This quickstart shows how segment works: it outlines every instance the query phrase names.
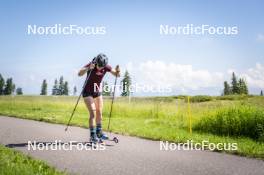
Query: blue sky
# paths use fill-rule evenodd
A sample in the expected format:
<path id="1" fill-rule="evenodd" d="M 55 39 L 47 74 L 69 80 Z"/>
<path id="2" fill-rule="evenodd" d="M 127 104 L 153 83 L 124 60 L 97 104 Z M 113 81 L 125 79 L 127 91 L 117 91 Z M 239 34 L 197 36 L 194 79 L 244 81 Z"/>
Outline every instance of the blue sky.
<path id="1" fill-rule="evenodd" d="M 98 53 L 102 52 L 108 55 L 112 66 L 120 64 L 121 68 L 129 70 L 134 82 L 156 85 L 158 81 L 173 86 L 173 94 L 205 94 L 220 95 L 222 88 L 222 80 L 230 80 L 230 71 L 236 71 L 238 75 L 247 78 L 251 93 L 259 93 L 260 89 L 264 89 L 264 67 L 264 57 L 263 53 L 264 43 L 263 1 L 206 1 L 202 0 L 182 1 L 106 1 L 73 1 L 69 0 L 61 1 L 11 1 L 1 1 L 0 12 L 0 19 L 1 23 L 0 32 L 1 44 L 0 61 L 1 67 L 0 72 L 5 78 L 13 77 L 16 85 L 22 87 L 26 94 L 38 94 L 40 90 L 40 84 L 44 78 L 48 80 L 50 89 L 55 78 L 63 75 L 69 82 L 72 89 L 74 84 L 80 89 L 83 79 L 76 76 L 76 71 Z M 191 35 L 162 36 L 159 32 L 160 24 L 175 26 L 190 24 L 199 25 L 206 24 L 214 26 L 237 26 L 239 30 L 238 35 L 227 36 Z M 53 26 L 54 24 L 86 26 L 106 26 L 106 35 L 83 36 L 73 35 L 56 35 L 48 36 L 27 34 L 27 25 L 35 25 L 42 26 Z M 113 77 L 107 76 L 109 82 L 113 82 Z M 153 71 L 155 76 L 149 77 Z M 167 71 L 166 66 L 173 70 Z M 147 95 L 141 93 L 137 95 Z"/>

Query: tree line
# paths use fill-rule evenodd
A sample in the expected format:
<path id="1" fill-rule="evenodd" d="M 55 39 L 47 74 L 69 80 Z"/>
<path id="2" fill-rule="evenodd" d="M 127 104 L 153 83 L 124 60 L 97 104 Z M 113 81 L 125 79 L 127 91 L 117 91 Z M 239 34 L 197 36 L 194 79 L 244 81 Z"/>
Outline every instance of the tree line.
<path id="1" fill-rule="evenodd" d="M 59 81 L 58 81 L 57 77 L 54 81 L 54 86 L 53 84 L 51 95 L 67 95 L 65 96 L 69 95 L 70 91 L 69 93 L 69 85 L 68 81 L 64 81 L 64 77 L 62 76 L 60 76 Z M 42 82 L 41 86 L 41 90 L 40 95 L 48 95 L 47 88 L 48 90 L 48 84 L 46 79 L 45 78 Z M 77 87 L 75 86 L 74 85 L 73 95 L 75 95 L 77 91 Z"/>
<path id="2" fill-rule="evenodd" d="M 16 88 L 16 86 L 13 82 L 13 79 L 12 78 L 8 78 L 5 80 L 3 76 L 0 73 L 0 95 L 11 95 L 15 93 L 15 91 L 17 95 L 23 95 L 23 92 L 21 87 Z"/>
<path id="3" fill-rule="evenodd" d="M 226 81 L 224 81 L 224 86 L 223 95 L 232 95 L 236 94 L 243 95 L 241 94 L 247 95 L 249 94 L 248 89 L 247 83 L 246 83 L 245 79 L 241 78 L 238 78 L 235 74 L 233 71 L 231 79 L 231 84 L 230 84 Z"/>

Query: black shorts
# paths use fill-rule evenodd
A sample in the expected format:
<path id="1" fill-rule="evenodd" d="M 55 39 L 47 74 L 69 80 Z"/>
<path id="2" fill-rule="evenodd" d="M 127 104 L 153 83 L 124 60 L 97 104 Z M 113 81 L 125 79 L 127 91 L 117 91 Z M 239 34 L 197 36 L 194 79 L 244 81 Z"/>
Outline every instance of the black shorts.
<path id="1" fill-rule="evenodd" d="M 82 94 L 83 97 L 93 96 L 91 97 L 95 98 L 101 96 L 101 92 L 90 92 L 84 91 Z"/>

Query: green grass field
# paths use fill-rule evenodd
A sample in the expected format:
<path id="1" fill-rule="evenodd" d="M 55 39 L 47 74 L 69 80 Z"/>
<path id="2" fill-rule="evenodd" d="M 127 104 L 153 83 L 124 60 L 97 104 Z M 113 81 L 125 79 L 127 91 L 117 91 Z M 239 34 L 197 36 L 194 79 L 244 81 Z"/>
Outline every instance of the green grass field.
<path id="1" fill-rule="evenodd" d="M 7 148 L 1 145 L 0 146 L 0 174 L 3 175 L 8 175 L 12 174 L 17 175 L 17 174 L 30 175 L 37 175 L 35 174 L 42 175 L 61 175 L 65 174 L 64 172 L 60 172 L 55 169 L 55 168 L 48 166 L 45 162 L 38 160 L 32 159 L 32 158 L 12 149 Z"/>
<path id="2" fill-rule="evenodd" d="M 188 110 L 188 103 L 183 95 L 178 97 L 162 97 L 140 98 L 132 98 L 130 102 L 127 98 L 117 98 L 114 105 L 113 114 L 111 122 L 111 131 L 122 134 L 136 136 L 156 140 L 165 140 L 178 143 L 184 143 L 191 139 L 195 143 L 200 143 L 204 140 L 208 140 L 211 143 L 237 143 L 238 149 L 234 151 L 224 151 L 228 153 L 257 158 L 264 159 L 264 98 L 257 96 L 241 96 L 209 97 L 199 96 L 190 98 L 190 110 Z M 55 123 L 66 124 L 69 118 L 77 98 L 78 97 L 52 96 L 0 96 L 0 113 L 4 115 Z M 88 128 L 88 113 L 82 100 L 77 109 L 71 124 L 77 126 Z M 107 126 L 110 103 L 110 99 L 105 98 L 103 116 L 104 114 L 103 125 L 105 129 Z M 190 133 L 190 120 L 192 124 L 192 133 Z M 222 151 L 216 149 L 214 151 Z"/>

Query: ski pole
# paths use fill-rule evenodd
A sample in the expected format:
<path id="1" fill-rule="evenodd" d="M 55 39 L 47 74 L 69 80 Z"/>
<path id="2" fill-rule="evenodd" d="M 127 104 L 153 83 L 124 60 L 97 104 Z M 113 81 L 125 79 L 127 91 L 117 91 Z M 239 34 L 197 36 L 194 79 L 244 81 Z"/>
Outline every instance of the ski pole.
<path id="1" fill-rule="evenodd" d="M 89 70 L 89 72 L 87 76 L 83 86 L 82 89 L 82 90 L 78 98 L 75 106 L 72 112 L 69 120 L 65 129 L 65 133 L 68 129 L 68 127 L 72 119 L 76 109 L 78 105 L 80 99 L 84 91 L 84 89 L 90 77 L 92 70 Z M 93 64 L 94 60 L 93 60 L 91 64 Z"/>
<path id="2" fill-rule="evenodd" d="M 115 96 L 115 92 L 117 80 L 117 74 L 115 77 L 114 89 L 112 98 L 110 110 L 108 124 L 107 130 L 109 131 L 110 127 L 110 123 L 112 114 L 113 104 Z M 117 70 L 119 67 L 119 65 L 117 65 L 116 68 Z"/>

